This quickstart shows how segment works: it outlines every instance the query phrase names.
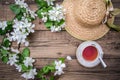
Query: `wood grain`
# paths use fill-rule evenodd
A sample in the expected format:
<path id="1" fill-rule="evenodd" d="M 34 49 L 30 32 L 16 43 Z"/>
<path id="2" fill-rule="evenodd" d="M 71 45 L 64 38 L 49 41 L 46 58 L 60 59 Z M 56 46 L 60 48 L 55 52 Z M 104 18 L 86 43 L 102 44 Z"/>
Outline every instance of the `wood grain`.
<path id="1" fill-rule="evenodd" d="M 61 76 L 60 77 L 58 80 L 120 80 L 120 33 L 113 30 L 109 31 L 104 37 L 98 40 L 96 40 L 102 47 L 104 52 L 104 56 L 103 58 L 106 63 L 109 66 L 105 69 L 103 68 L 101 64 L 93 68 L 86 68 L 80 65 L 77 60 L 75 54 L 76 50 L 80 43 L 84 42 L 83 41 L 76 39 L 70 35 L 64 30 L 62 32 L 58 33 L 52 33 L 47 29 L 45 27 L 41 20 L 37 18 L 38 19 L 33 22 L 36 24 L 36 29 L 35 27 L 36 32 L 32 34 L 30 34 L 29 38 L 30 44 L 29 48 L 31 49 L 31 57 L 32 57 L 37 60 L 36 61 L 34 65 L 38 68 L 40 68 L 48 64 L 49 64 L 55 60 L 60 57 L 65 57 L 69 55 L 74 59 L 72 61 L 68 61 L 66 60 L 67 67 L 65 70 L 65 74 Z M 10 66 L 5 64 L 0 61 L 0 80 L 26 80 L 19 76 L 23 73 L 18 73 L 13 65 L 12 67 Z M 16 15 L 13 14 L 9 8 L 9 5 L 13 3 L 15 1 L 13 0 L 0 0 L 0 21 L 13 19 L 12 18 Z M 33 0 L 26 0 L 26 1 L 30 6 L 32 10 L 37 10 L 37 7 Z M 114 7 L 116 7 L 120 8 L 120 0 L 112 0 L 114 5 Z M 120 15 L 118 15 L 115 20 L 116 25 L 117 24 L 120 24 Z M 64 0 L 58 0 L 55 2 L 61 2 Z M 16 47 L 16 43 L 13 43 L 13 46 Z M 21 44 L 22 48 L 20 49 L 22 49 L 25 47 L 22 45 Z M 2 36 L 1 38 L 0 36 L 0 42 L 1 40 Z"/>

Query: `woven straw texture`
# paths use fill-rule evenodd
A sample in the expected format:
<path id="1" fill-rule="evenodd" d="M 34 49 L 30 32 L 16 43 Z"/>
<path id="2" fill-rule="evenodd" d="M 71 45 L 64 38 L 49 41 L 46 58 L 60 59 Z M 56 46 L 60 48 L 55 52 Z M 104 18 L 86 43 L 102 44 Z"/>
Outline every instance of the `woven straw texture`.
<path id="1" fill-rule="evenodd" d="M 106 11 L 106 6 L 104 0 L 64 0 L 63 5 L 63 6 L 66 10 L 66 27 L 65 27 L 68 32 L 69 33 L 76 38 L 83 40 L 95 40 L 100 38 L 104 36 L 109 30 L 109 28 L 104 24 L 102 24 L 102 20 L 104 19 Z"/>

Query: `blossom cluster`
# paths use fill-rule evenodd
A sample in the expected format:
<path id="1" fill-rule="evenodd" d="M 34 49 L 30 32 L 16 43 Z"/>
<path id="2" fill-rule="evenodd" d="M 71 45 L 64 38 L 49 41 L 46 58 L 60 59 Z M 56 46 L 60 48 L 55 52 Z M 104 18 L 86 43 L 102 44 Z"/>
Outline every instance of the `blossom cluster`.
<path id="1" fill-rule="evenodd" d="M 55 8 L 54 6 L 52 10 L 49 10 L 48 15 L 49 15 L 49 19 L 52 21 L 57 21 L 58 23 L 62 20 L 65 20 L 65 15 L 64 17 L 65 9 L 64 11 L 62 6 L 57 4 Z M 55 32 L 60 31 L 65 27 L 65 23 L 64 23 L 60 25 L 55 25 L 51 26 L 50 30 L 51 28 L 51 32 Z"/>
<path id="2" fill-rule="evenodd" d="M 15 0 L 15 4 L 20 5 L 21 8 L 28 8 L 27 2 L 26 4 L 24 1 L 25 0 Z"/>
<path id="3" fill-rule="evenodd" d="M 26 2 L 25 4 L 25 0 L 15 0 L 15 4 L 20 6 L 20 8 L 22 8 L 26 9 L 26 13 L 24 13 L 24 17 L 26 17 L 30 15 L 34 20 L 37 15 L 38 14 L 35 14 L 35 11 L 32 11 L 28 6 Z"/>
<path id="4" fill-rule="evenodd" d="M 9 54 L 9 59 L 7 63 L 8 64 L 12 65 L 10 66 L 15 66 L 18 71 L 18 72 L 22 72 L 22 68 L 23 68 L 21 64 L 21 63 L 19 63 L 20 58 L 19 60 L 20 57 L 17 55 L 21 52 L 17 49 L 11 48 L 11 51 L 15 53 L 13 54 Z M 54 76 L 63 74 L 64 73 L 63 70 L 66 66 L 65 63 L 64 63 L 60 60 L 56 61 L 55 59 L 54 66 L 53 66 L 55 70 Z M 34 76 L 38 74 L 37 73 L 36 68 L 32 68 L 26 72 L 24 72 L 21 76 L 25 78 L 26 79 L 33 79 L 36 77 Z M 22 63 L 23 64 L 24 64 L 24 66 L 28 68 L 29 67 L 33 67 L 33 63 L 36 61 L 30 57 L 25 57 L 25 58 Z M 71 58 L 72 57 L 68 56 L 70 59 L 66 58 L 69 60 L 71 60 Z"/>
<path id="5" fill-rule="evenodd" d="M 36 74 L 37 76 L 36 68 L 32 69 L 28 70 L 30 71 L 24 73 L 23 75 L 22 73 L 22 77 L 26 78 L 27 79 L 34 79 L 35 77 Z M 26 57 L 24 61 L 23 61 L 26 67 L 31 66 L 33 67 L 33 63 L 36 61 L 30 57 Z"/>
<path id="6" fill-rule="evenodd" d="M 35 24 L 32 24 L 27 17 L 29 16 L 34 19 L 35 19 L 36 15 L 37 16 L 34 11 L 30 10 L 30 9 L 26 3 L 25 4 L 24 0 L 15 0 L 15 4 L 20 6 L 21 8 L 25 8 L 26 12 L 22 14 L 24 15 L 22 16 L 21 20 L 16 19 L 18 18 L 14 19 L 13 24 L 14 22 L 13 27 L 13 31 L 9 34 L 8 35 L 8 39 L 11 41 L 17 41 L 17 44 L 21 44 L 19 43 L 24 44 L 26 45 L 24 46 L 28 46 L 29 44 L 30 43 L 26 40 L 28 35 L 31 33 L 35 32 L 34 31 Z"/>
<path id="7" fill-rule="evenodd" d="M 32 32 L 33 34 L 35 25 L 30 22 L 29 23 L 27 19 L 23 17 L 21 21 L 19 21 L 16 19 L 14 20 L 13 31 L 8 35 L 8 39 L 11 41 L 17 41 L 17 44 L 21 44 L 19 43 L 24 44 L 26 45 L 24 46 L 28 46 L 29 44 L 29 43 L 26 39 L 28 35 Z"/>
<path id="8" fill-rule="evenodd" d="M 64 63 L 63 64 L 61 60 L 59 61 L 55 61 L 55 65 L 56 73 L 55 71 L 54 75 L 60 75 L 64 73 L 63 70 L 66 66 Z"/>
<path id="9" fill-rule="evenodd" d="M 60 5 L 56 4 L 56 6 L 52 8 L 52 9 L 48 11 L 49 19 L 52 21 L 56 21 L 60 22 L 60 20 L 65 19 L 64 12 L 63 11 L 63 7 Z"/>
<path id="10" fill-rule="evenodd" d="M 6 63 L 9 64 L 12 66 L 14 65 L 18 71 L 18 72 L 22 72 L 22 65 L 19 63 L 18 65 L 19 59 L 19 55 L 18 57 L 19 50 L 17 49 L 11 48 L 11 52 L 12 51 L 15 53 L 13 54 L 9 54 L 9 61 Z M 22 74 L 21 76 L 27 79 L 33 79 L 36 77 L 34 76 L 38 74 L 37 73 L 36 68 L 33 68 L 28 71 Z M 24 61 L 23 59 L 23 65 L 24 63 L 25 67 L 29 67 L 29 66 L 33 67 L 33 63 L 36 61 L 30 57 L 25 57 Z"/>
<path id="11" fill-rule="evenodd" d="M 1 22 L 0 20 L 0 29 L 5 30 L 5 29 L 7 26 L 7 21 L 3 21 Z"/>
<path id="12" fill-rule="evenodd" d="M 49 8 L 46 7 L 45 11 L 43 6 L 43 9 L 41 8 L 39 13 L 39 9 L 38 11 L 38 18 L 40 13 L 40 16 L 40 17 L 45 24 L 45 26 L 51 30 L 51 32 L 58 32 L 62 30 L 64 28 L 65 24 L 65 9 L 63 9 L 63 6 L 58 4 L 57 3 L 54 7 L 53 4 L 53 2 L 56 0 L 45 0 L 47 3 Z M 42 15 L 42 19 L 41 17 Z"/>
<path id="13" fill-rule="evenodd" d="M 66 69 L 66 65 L 63 61 L 62 63 L 62 60 L 56 61 L 56 59 L 54 63 L 55 65 L 55 70 L 56 70 L 54 74 L 55 76 L 58 75 L 62 75 L 64 73 L 63 70 L 65 67 Z M 72 60 L 71 56 L 67 56 L 66 59 L 70 61 Z"/>

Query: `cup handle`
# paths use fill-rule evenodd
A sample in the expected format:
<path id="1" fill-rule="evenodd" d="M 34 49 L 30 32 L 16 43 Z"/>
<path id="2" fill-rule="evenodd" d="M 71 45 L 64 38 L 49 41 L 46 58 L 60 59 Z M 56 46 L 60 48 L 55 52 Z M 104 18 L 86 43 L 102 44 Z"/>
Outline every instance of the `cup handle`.
<path id="1" fill-rule="evenodd" d="M 99 57 L 99 59 L 105 69 L 107 66 L 101 57 Z"/>

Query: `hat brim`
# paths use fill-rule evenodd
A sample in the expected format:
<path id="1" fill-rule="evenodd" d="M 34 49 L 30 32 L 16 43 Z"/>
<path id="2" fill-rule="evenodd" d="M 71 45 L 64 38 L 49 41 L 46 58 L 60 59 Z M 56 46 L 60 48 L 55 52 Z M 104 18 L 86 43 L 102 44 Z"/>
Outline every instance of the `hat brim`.
<path id="1" fill-rule="evenodd" d="M 74 37 L 81 40 L 95 40 L 100 38 L 104 36 L 109 30 L 108 26 L 104 24 L 100 24 L 100 25 L 92 27 L 91 28 L 83 26 L 82 23 L 80 26 L 80 23 L 78 24 L 75 19 L 74 16 L 73 11 L 72 13 L 73 9 L 73 6 L 74 0 L 64 0 L 62 6 L 63 4 L 64 9 L 66 9 L 66 20 L 65 18 L 66 26 L 65 27 L 66 31 Z"/>

